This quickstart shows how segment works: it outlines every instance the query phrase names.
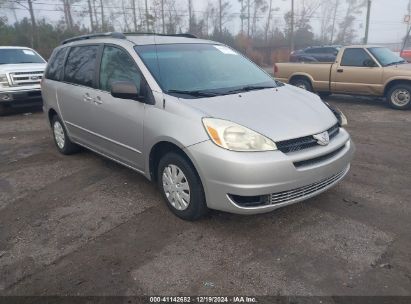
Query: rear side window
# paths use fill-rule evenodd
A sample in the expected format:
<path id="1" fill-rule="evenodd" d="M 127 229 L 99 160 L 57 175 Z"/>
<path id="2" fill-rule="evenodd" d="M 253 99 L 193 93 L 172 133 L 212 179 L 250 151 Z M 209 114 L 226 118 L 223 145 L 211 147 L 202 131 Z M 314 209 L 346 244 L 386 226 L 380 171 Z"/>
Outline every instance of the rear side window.
<path id="1" fill-rule="evenodd" d="M 358 48 L 353 48 L 351 49 L 346 49 L 344 52 L 341 62 L 340 66 L 352 66 L 363 67 L 367 66 L 363 63 L 367 60 L 371 60 L 373 61 L 371 57 L 362 49 Z"/>
<path id="2" fill-rule="evenodd" d="M 71 83 L 91 87 L 93 87 L 96 68 L 97 57 L 99 48 L 96 44 L 91 46 L 80 46 L 72 47 L 68 56 L 65 68 L 65 73 L 64 80 Z"/>
<path id="3" fill-rule="evenodd" d="M 46 73 L 46 78 L 49 79 L 58 81 L 61 80 L 62 76 L 62 72 L 64 61 L 65 56 L 67 49 L 68 48 L 64 48 L 57 50 L 52 56 L 49 62 L 48 67 Z"/>

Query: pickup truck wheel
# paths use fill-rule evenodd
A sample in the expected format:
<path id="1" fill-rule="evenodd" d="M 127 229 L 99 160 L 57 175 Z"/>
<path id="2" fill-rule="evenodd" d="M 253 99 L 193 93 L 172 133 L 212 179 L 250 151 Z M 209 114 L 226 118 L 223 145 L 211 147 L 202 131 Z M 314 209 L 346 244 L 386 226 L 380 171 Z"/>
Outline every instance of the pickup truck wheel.
<path id="1" fill-rule="evenodd" d="M 387 100 L 390 106 L 395 109 L 404 110 L 410 107 L 411 105 L 411 85 L 405 84 L 397 84 L 399 85 L 394 85 L 387 93 Z"/>
<path id="2" fill-rule="evenodd" d="M 310 92 L 313 92 L 313 89 L 311 84 L 309 80 L 302 78 L 297 78 L 290 81 L 290 84 L 299 88 L 306 90 Z"/>
<path id="3" fill-rule="evenodd" d="M 52 119 L 51 125 L 52 127 L 54 141 L 59 152 L 65 155 L 68 155 L 73 154 L 79 151 L 80 147 L 72 142 L 70 140 L 67 135 L 67 132 L 64 126 L 64 125 L 60 119 L 56 114 Z"/>
<path id="4" fill-rule="evenodd" d="M 193 165 L 185 158 L 178 153 L 170 152 L 161 158 L 158 166 L 157 181 L 161 192 L 170 210 L 177 216 L 183 219 L 192 221 L 200 218 L 206 214 L 208 210 L 206 203 L 203 187 L 200 179 Z"/>

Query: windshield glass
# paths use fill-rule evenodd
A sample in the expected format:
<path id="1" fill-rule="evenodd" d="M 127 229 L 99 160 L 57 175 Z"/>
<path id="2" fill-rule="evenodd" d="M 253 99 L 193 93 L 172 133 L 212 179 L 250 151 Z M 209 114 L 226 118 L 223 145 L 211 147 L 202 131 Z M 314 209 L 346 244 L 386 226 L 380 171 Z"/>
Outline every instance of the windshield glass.
<path id="1" fill-rule="evenodd" d="M 45 61 L 36 53 L 32 50 L 28 49 L 0 49 L 0 64 L 10 64 L 31 63 L 45 63 Z"/>
<path id="2" fill-rule="evenodd" d="M 380 63 L 382 66 L 386 66 L 394 64 L 404 63 L 406 62 L 404 59 L 397 55 L 387 48 L 379 47 L 373 47 L 375 48 L 370 48 L 368 49 L 372 54 Z"/>
<path id="3" fill-rule="evenodd" d="M 268 75 L 246 58 L 229 48 L 221 45 L 205 44 L 165 44 L 163 45 L 146 45 L 136 46 L 135 49 L 162 89 L 171 94 L 175 93 L 186 94 L 196 92 L 197 95 L 191 97 L 202 97 L 207 94 L 227 94 L 243 90 L 244 91 L 276 86 L 276 82 Z"/>

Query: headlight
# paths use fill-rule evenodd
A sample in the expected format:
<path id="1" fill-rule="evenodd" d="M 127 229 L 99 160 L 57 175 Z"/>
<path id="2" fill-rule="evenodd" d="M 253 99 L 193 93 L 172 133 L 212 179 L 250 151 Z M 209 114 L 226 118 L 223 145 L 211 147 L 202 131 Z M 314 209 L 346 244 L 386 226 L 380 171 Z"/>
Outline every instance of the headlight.
<path id="1" fill-rule="evenodd" d="M 228 150 L 239 151 L 270 151 L 278 149 L 273 141 L 254 131 L 233 122 L 220 119 L 210 118 L 203 118 L 203 124 L 211 140 L 217 145 Z"/>
<path id="2" fill-rule="evenodd" d="M 9 83 L 6 75 L 4 74 L 0 74 L 0 86 L 7 87 L 9 86 Z"/>
<path id="3" fill-rule="evenodd" d="M 337 108 L 338 107 L 333 106 L 326 102 L 324 102 L 327 106 L 333 113 L 336 117 L 340 126 L 346 126 L 348 123 L 348 121 L 346 117 L 342 112 L 342 111 Z"/>

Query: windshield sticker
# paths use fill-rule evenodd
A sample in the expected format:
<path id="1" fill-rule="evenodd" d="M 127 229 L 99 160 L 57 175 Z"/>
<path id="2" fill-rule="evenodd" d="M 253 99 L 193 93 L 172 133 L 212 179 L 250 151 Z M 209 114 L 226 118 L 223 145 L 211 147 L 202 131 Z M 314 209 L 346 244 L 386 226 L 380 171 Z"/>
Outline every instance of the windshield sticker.
<path id="1" fill-rule="evenodd" d="M 224 46 L 216 45 L 213 46 L 220 51 L 225 54 L 235 55 L 239 55 L 238 54 L 229 48 Z"/>
<path id="2" fill-rule="evenodd" d="M 35 54 L 33 51 L 29 50 L 23 50 L 23 53 L 27 55 L 31 55 L 34 56 Z"/>

